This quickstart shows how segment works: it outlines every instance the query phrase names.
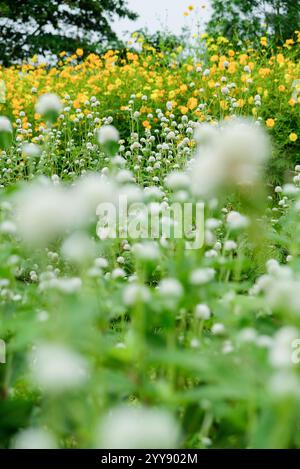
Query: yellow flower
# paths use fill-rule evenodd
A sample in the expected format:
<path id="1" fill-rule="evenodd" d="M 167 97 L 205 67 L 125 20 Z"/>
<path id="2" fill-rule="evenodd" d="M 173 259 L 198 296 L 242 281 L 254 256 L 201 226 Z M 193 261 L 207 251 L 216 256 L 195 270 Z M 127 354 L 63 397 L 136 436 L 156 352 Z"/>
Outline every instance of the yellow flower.
<path id="1" fill-rule="evenodd" d="M 179 108 L 182 114 L 184 115 L 188 113 L 188 108 L 185 106 L 180 106 L 180 108 Z"/>
<path id="2" fill-rule="evenodd" d="M 285 86 L 284 85 L 280 85 L 279 84 L 278 89 L 280 92 L 284 92 L 285 90 Z"/>
<path id="3" fill-rule="evenodd" d="M 284 58 L 283 54 L 278 54 L 277 57 L 277 61 L 280 65 L 281 64 L 285 62 L 285 58 Z"/>
<path id="4" fill-rule="evenodd" d="M 292 39 L 288 39 L 285 41 L 285 45 L 289 46 L 290 45 L 294 44 L 294 40 Z"/>
<path id="5" fill-rule="evenodd" d="M 261 37 L 260 42 L 261 45 L 265 47 L 267 46 L 267 38 L 265 37 Z"/>
<path id="6" fill-rule="evenodd" d="M 198 100 L 195 98 L 190 98 L 187 105 L 190 110 L 192 110 L 196 108 L 198 104 Z"/>
<path id="7" fill-rule="evenodd" d="M 144 128 L 151 129 L 151 126 L 149 121 L 147 120 L 146 119 L 143 123 Z"/>
<path id="8" fill-rule="evenodd" d="M 293 132 L 292 132 L 289 136 L 290 141 L 292 142 L 296 142 L 298 138 L 297 134 Z"/>
<path id="9" fill-rule="evenodd" d="M 191 11 L 195 10 L 194 9 L 194 7 L 195 6 L 192 5 L 188 6 L 188 10 Z"/>
<path id="10" fill-rule="evenodd" d="M 77 56 L 81 57 L 82 56 L 84 52 L 82 48 L 77 48 L 76 53 Z"/>
<path id="11" fill-rule="evenodd" d="M 275 124 L 275 120 L 272 118 L 268 118 L 266 121 L 266 126 L 269 128 L 273 128 Z"/>

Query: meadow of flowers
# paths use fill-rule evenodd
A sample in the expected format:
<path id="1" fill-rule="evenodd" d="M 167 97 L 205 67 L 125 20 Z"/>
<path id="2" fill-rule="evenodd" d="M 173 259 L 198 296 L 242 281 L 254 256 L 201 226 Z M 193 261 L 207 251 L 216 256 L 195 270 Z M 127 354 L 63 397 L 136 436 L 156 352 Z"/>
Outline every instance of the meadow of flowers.
<path id="1" fill-rule="evenodd" d="M 55 64 L 40 63 L 36 57 L 29 63 L 0 69 L 0 349 L 0 447 L 29 448 L 300 448 L 300 393 L 300 236 L 300 170 L 299 151 L 300 89 L 299 36 L 298 32 L 280 48 L 273 49 L 272 38 L 261 37 L 259 50 L 243 43 L 236 49 L 224 38 L 195 37 L 188 50 L 156 51 L 136 34 L 137 49 L 108 52 L 101 57 L 78 50 L 71 57 L 62 52 Z M 204 208 L 204 226 L 198 226 L 193 218 L 189 232 L 174 236 L 179 221 L 169 209 L 172 205 L 201 204 Z M 128 202 L 127 220 L 137 237 L 122 224 L 116 237 L 111 234 L 111 213 L 103 213 L 102 207 L 118 208 L 122 197 Z M 159 236 L 142 235 L 150 217 Z M 200 229 L 204 242 L 191 249 Z"/>

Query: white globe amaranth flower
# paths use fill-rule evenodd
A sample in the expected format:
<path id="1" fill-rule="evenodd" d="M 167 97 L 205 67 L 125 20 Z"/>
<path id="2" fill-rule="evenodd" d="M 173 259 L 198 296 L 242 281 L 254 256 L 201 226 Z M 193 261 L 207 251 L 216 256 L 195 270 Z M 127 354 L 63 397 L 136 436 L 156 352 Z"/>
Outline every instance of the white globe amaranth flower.
<path id="1" fill-rule="evenodd" d="M 268 388 L 271 395 L 272 395 L 279 399 L 285 399 L 289 397 L 292 398 L 299 398 L 299 391 L 300 381 L 297 375 L 292 370 L 288 369 L 281 369 L 274 372 L 270 379 Z"/>
<path id="2" fill-rule="evenodd" d="M 165 298 L 170 299 L 180 299 L 182 296 L 184 292 L 183 288 L 181 284 L 177 279 L 173 278 L 166 278 L 160 281 L 158 286 L 160 295 Z"/>
<path id="3" fill-rule="evenodd" d="M 33 427 L 31 428 L 27 428 L 18 432 L 16 436 L 14 437 L 11 445 L 12 449 L 56 449 L 57 447 L 54 437 L 48 432 L 41 428 Z"/>
<path id="4" fill-rule="evenodd" d="M 76 352 L 63 345 L 54 343 L 42 343 L 37 345 L 30 355 L 30 362 L 33 382 L 45 392 L 50 393 L 59 393 L 76 389 L 84 384 L 88 378 L 88 366 L 85 360 Z"/>
<path id="5" fill-rule="evenodd" d="M 116 185 L 113 180 L 112 180 L 106 176 L 101 175 L 97 173 L 89 173 L 79 178 L 74 187 L 74 191 L 73 195 L 78 205 L 84 207 L 91 215 L 95 213 L 99 204 L 108 202 L 115 203 L 117 200 L 118 194 Z"/>
<path id="6" fill-rule="evenodd" d="M 132 246 L 132 251 L 136 257 L 138 259 L 142 261 L 154 261 L 160 258 L 160 252 L 158 244 L 154 241 L 144 241 L 146 242 L 137 243 Z"/>
<path id="7" fill-rule="evenodd" d="M 162 190 L 155 186 L 149 186 L 144 188 L 144 195 L 147 200 L 153 200 L 151 199 L 157 200 L 162 198 L 164 194 L 162 191 Z"/>
<path id="8" fill-rule="evenodd" d="M 12 125 L 10 121 L 7 117 L 3 116 L 0 116 L 0 133 L 3 132 L 12 133 L 13 131 Z"/>
<path id="9" fill-rule="evenodd" d="M 119 267 L 118 267 L 114 269 L 113 270 L 111 273 L 111 278 L 114 279 L 122 279 L 126 277 L 126 273 L 125 270 Z"/>
<path id="10" fill-rule="evenodd" d="M 225 331 L 225 327 L 224 324 L 220 323 L 214 323 L 211 329 L 212 334 L 215 335 L 224 335 Z"/>
<path id="11" fill-rule="evenodd" d="M 18 231 L 26 242 L 33 244 L 45 244 L 61 234 L 66 230 L 81 223 L 84 215 L 81 211 L 78 205 L 74 203 L 74 199 L 65 188 L 55 186 L 46 179 L 46 183 L 37 182 L 26 186 L 20 191 L 16 195 L 14 199 L 16 211 L 16 220 Z"/>
<path id="12" fill-rule="evenodd" d="M 114 126 L 110 125 L 105 125 L 98 129 L 96 134 L 98 142 L 102 145 L 104 145 L 111 142 L 115 142 L 118 143 L 120 138 L 119 132 L 118 131 Z"/>
<path id="13" fill-rule="evenodd" d="M 25 156 L 36 158 L 34 157 L 39 157 L 41 153 L 41 149 L 39 145 L 32 143 L 25 143 L 22 147 L 22 151 Z"/>
<path id="14" fill-rule="evenodd" d="M 39 114 L 51 122 L 56 120 L 60 113 L 62 112 L 63 106 L 60 99 L 56 94 L 52 93 L 47 93 L 40 96 L 36 104 L 36 113 Z"/>
<path id="15" fill-rule="evenodd" d="M 245 216 L 236 211 L 233 211 L 229 212 L 226 218 L 226 221 L 230 229 L 235 230 L 246 228 L 248 227 L 250 223 L 249 219 Z"/>
<path id="16" fill-rule="evenodd" d="M 82 282 L 81 278 L 77 277 L 63 277 L 59 278 L 53 277 L 53 278 L 42 280 L 39 285 L 39 290 L 43 292 L 47 290 L 56 290 L 62 293 L 67 294 L 73 294 L 79 291 L 82 286 Z"/>
<path id="17" fill-rule="evenodd" d="M 208 320 L 211 316 L 211 312 L 209 307 L 205 304 L 197 304 L 195 310 L 195 317 L 202 320 Z"/>
<path id="18" fill-rule="evenodd" d="M 195 128 L 194 134 L 194 138 L 196 141 L 197 145 L 206 146 L 206 145 L 210 146 L 211 144 L 215 142 L 218 136 L 218 130 L 217 126 L 208 124 L 206 123 L 202 123 L 204 124 L 197 124 Z"/>
<path id="19" fill-rule="evenodd" d="M 294 366 L 292 359 L 293 350 L 293 342 L 299 338 L 299 333 L 297 329 L 291 326 L 285 326 L 278 330 L 273 339 L 273 342 L 269 352 L 269 360 L 271 364 L 274 368 L 288 368 Z"/>
<path id="20" fill-rule="evenodd" d="M 16 233 L 17 232 L 17 228 L 15 224 L 15 223 L 10 220 L 6 220 L 1 223 L 0 224 L 0 232 L 6 234 L 12 235 Z"/>
<path id="21" fill-rule="evenodd" d="M 214 194 L 224 188 L 231 188 L 234 186 L 252 185 L 260 179 L 263 167 L 270 154 L 270 145 L 269 138 L 263 129 L 250 120 L 234 118 L 228 122 L 222 122 L 217 126 L 201 125 L 197 131 L 201 136 L 197 137 L 198 145 L 198 153 L 193 161 L 188 168 L 188 172 L 191 182 L 191 188 L 193 193 L 198 196 L 208 196 Z"/>
<path id="22" fill-rule="evenodd" d="M 274 259 L 270 259 L 267 263 L 267 268 L 268 274 L 259 277 L 253 287 L 254 295 L 263 292 L 267 302 L 271 308 L 275 310 L 288 311 L 294 314 L 298 314 L 300 306 L 300 302 L 299 295 L 296 294 L 300 287 L 300 281 L 298 277 L 294 275 L 294 274 L 290 267 L 286 265 L 282 266 Z"/>
<path id="23" fill-rule="evenodd" d="M 101 448 L 112 449 L 144 449 L 155 448 L 159 449 L 174 448 L 178 447 L 180 436 L 180 429 L 174 417 L 168 411 L 153 408 L 141 407 L 131 407 L 121 406 L 111 410 L 103 419 L 99 427 L 97 446 Z"/>
<path id="24" fill-rule="evenodd" d="M 149 302 L 151 297 L 150 294 L 149 290 L 146 286 L 135 283 L 131 283 L 133 284 L 128 285 L 124 288 L 123 295 L 123 301 L 126 306 L 132 306 L 138 303 L 144 303 Z"/>
<path id="25" fill-rule="evenodd" d="M 166 184 L 170 189 L 175 191 L 188 188 L 190 183 L 189 178 L 187 174 L 183 172 L 176 171 L 169 174 L 166 178 Z"/>
<path id="26" fill-rule="evenodd" d="M 0 150 L 4 150 L 8 149 L 11 144 L 13 131 L 12 125 L 10 121 L 7 117 L 3 116 L 0 116 Z"/>
<path id="27" fill-rule="evenodd" d="M 69 236 L 63 243 L 61 247 L 61 252 L 64 258 L 72 263 L 78 264 L 82 264 L 92 259 L 95 253 L 95 244 L 91 238 L 86 234 L 82 232 L 77 232 Z"/>
<path id="28" fill-rule="evenodd" d="M 224 250 L 227 251 L 232 251 L 237 249 L 237 243 L 235 241 L 231 240 L 226 240 L 224 244 Z"/>
<path id="29" fill-rule="evenodd" d="M 208 283 L 213 280 L 213 279 L 215 275 L 215 270 L 212 268 L 200 268 L 192 271 L 190 275 L 190 283 L 194 285 L 202 285 Z"/>

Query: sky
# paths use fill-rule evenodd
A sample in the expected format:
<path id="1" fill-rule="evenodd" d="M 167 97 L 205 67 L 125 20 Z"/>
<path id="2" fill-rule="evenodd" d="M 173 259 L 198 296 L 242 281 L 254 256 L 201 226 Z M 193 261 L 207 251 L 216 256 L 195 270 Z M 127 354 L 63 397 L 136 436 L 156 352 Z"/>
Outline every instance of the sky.
<path id="1" fill-rule="evenodd" d="M 180 32 L 183 26 L 188 25 L 192 30 L 196 29 L 196 24 L 200 19 L 200 25 L 202 30 L 205 22 L 209 18 L 211 9 L 209 0 L 128 0 L 128 6 L 134 11 L 139 14 L 139 19 L 134 22 L 126 20 L 115 21 L 114 26 L 115 31 L 121 36 L 126 37 L 126 31 L 132 32 L 143 27 L 147 27 L 152 32 L 168 28 L 172 32 L 176 34 Z M 196 9 L 186 17 L 184 13 L 191 4 Z"/>

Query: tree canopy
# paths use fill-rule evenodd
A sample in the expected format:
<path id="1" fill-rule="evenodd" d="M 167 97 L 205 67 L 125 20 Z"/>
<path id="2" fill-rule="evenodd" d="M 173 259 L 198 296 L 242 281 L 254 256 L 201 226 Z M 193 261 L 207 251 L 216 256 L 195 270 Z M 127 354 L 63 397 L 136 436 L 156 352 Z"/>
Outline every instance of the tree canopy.
<path id="1" fill-rule="evenodd" d="M 57 53 L 63 50 L 72 52 L 77 48 L 83 48 L 88 51 L 97 51 L 108 41 L 117 44 L 118 38 L 111 25 L 115 18 L 128 18 L 133 20 L 137 17 L 135 13 L 129 10 L 126 0 L 68 0 L 64 1 L 52 0 L 4 0 L 0 1 L 0 61 L 5 65 L 20 59 L 25 59 L 35 54 L 48 52 Z"/>
<path id="2" fill-rule="evenodd" d="M 274 35 L 278 43 L 283 42 L 292 36 L 295 30 L 299 29 L 300 19 L 300 0 L 212 0 L 213 14 L 208 26 L 208 32 L 211 34 L 224 36 L 230 39 L 254 39 L 266 31 Z"/>

